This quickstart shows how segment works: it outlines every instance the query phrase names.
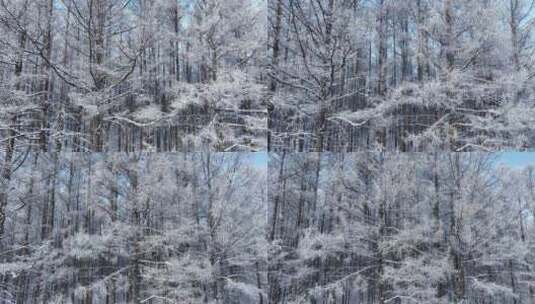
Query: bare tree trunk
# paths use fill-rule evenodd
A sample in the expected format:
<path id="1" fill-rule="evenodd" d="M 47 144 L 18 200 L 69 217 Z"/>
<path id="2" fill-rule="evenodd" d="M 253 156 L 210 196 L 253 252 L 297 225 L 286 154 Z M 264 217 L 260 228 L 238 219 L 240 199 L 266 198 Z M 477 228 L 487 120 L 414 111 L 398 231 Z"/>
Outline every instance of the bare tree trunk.
<path id="1" fill-rule="evenodd" d="M 105 37 L 107 14 L 107 0 L 92 0 L 89 6 L 89 13 L 88 20 L 89 24 L 88 29 L 89 41 L 90 73 L 92 77 L 94 85 L 94 91 L 102 91 L 106 84 L 106 76 L 103 72 L 103 64 L 105 52 Z M 89 132 L 91 133 L 91 147 L 92 151 L 103 151 L 103 129 L 102 114 L 100 112 L 91 119 Z"/>
<path id="2" fill-rule="evenodd" d="M 327 124 L 327 120 L 330 110 L 329 98 L 333 93 L 333 87 L 335 75 L 335 69 L 334 64 L 329 56 L 331 51 L 331 47 L 337 47 L 332 45 L 332 29 L 334 20 L 335 0 L 329 0 L 327 10 L 325 16 L 325 30 L 324 43 L 327 53 L 323 55 L 322 61 L 324 66 L 327 70 L 325 76 L 321 77 L 319 108 L 318 129 L 316 152 L 323 152 L 325 148 L 325 141 L 326 137 L 325 135 Z"/>
<path id="3" fill-rule="evenodd" d="M 282 0 L 275 0 L 277 4 L 275 11 L 275 22 L 273 28 L 273 43 L 271 47 L 272 54 L 271 55 L 271 73 L 275 74 L 277 69 L 279 65 L 280 41 L 281 30 L 282 14 Z M 267 142 L 267 146 L 269 151 L 271 148 L 271 130 L 273 127 L 271 119 L 270 119 L 274 109 L 274 105 L 272 103 L 268 103 L 267 107 L 268 113 L 268 121 Z M 274 94 L 277 89 L 277 81 L 272 76 L 269 86 L 269 90 Z"/>
<path id="4" fill-rule="evenodd" d="M 282 10 L 282 0 L 272 0 L 276 1 L 275 18 L 273 29 L 273 40 L 271 48 L 272 50 L 272 58 L 271 65 L 272 73 L 274 73 L 278 66 L 280 49 L 280 36 L 281 32 Z M 270 82 L 270 91 L 275 92 L 277 87 L 277 82 L 273 77 Z"/>
<path id="5" fill-rule="evenodd" d="M 516 71 L 520 71 L 520 59 L 519 38 L 518 40 L 519 33 L 518 20 L 519 0 L 509 0 L 510 5 L 509 9 L 510 9 L 509 23 L 511 35 L 512 55 L 512 60 Z"/>
<path id="6" fill-rule="evenodd" d="M 279 192 L 275 194 L 274 203 L 274 208 L 272 216 L 272 228 L 270 232 L 270 240 L 274 242 L 276 232 L 277 222 L 278 217 L 280 210 L 279 212 L 280 195 L 281 195 L 280 191 Z M 282 183 L 284 178 L 283 173 L 284 173 L 284 169 L 286 154 L 284 151 L 281 156 L 281 158 L 279 170 L 279 190 L 283 190 L 282 189 Z"/>
<path id="7" fill-rule="evenodd" d="M 12 164 L 15 146 L 15 138 L 16 134 L 14 129 L 16 124 L 17 119 L 15 115 L 13 115 L 11 121 L 12 126 L 7 133 L 8 137 L 6 143 L 6 150 L 3 163 L 1 176 L 2 178 L 0 186 L 0 245 L 3 240 L 6 216 L 6 209 L 8 202 L 10 182 L 11 178 L 12 170 Z"/>
<path id="8" fill-rule="evenodd" d="M 409 42 L 410 38 L 409 27 L 409 18 L 405 13 L 401 18 L 402 35 L 401 40 L 401 63 L 402 67 L 401 74 L 401 81 L 402 83 L 411 79 L 411 64 L 409 54 Z"/>
<path id="9" fill-rule="evenodd" d="M 378 14 L 377 19 L 377 30 L 379 38 L 378 45 L 378 75 L 377 94 L 381 97 L 385 97 L 387 92 L 387 62 L 388 58 L 387 47 L 387 9 L 384 4 L 384 0 L 379 0 Z M 377 134 L 377 142 L 380 148 L 382 149 L 386 148 L 386 142 L 387 132 L 386 127 L 378 127 Z"/>
<path id="10" fill-rule="evenodd" d="M 444 10 L 445 30 L 444 51 L 446 58 L 447 69 L 448 77 L 449 78 L 452 71 L 453 71 L 455 62 L 455 53 L 454 36 L 453 23 L 452 0 L 444 0 Z"/>
<path id="11" fill-rule="evenodd" d="M 384 276 L 385 268 L 385 261 L 386 257 L 383 251 L 382 244 L 386 241 L 387 235 L 388 223 L 387 216 L 387 199 L 386 195 L 387 191 L 385 182 L 385 187 L 382 191 L 383 198 L 380 198 L 378 213 L 378 233 L 375 257 L 377 261 L 376 277 L 378 298 L 379 304 L 385 304 L 387 299 L 387 290 L 386 281 Z M 380 163 L 382 168 L 384 168 L 384 155 L 380 155 Z"/>
<path id="12" fill-rule="evenodd" d="M 54 5 L 54 0 L 48 0 L 46 8 L 46 31 L 44 35 L 43 46 L 44 44 L 44 56 L 48 59 L 43 61 L 42 72 L 45 76 L 45 78 L 42 83 L 41 89 L 42 95 L 42 117 L 40 137 L 40 145 L 42 151 L 48 151 L 48 146 L 47 130 L 49 127 L 48 117 L 50 108 L 50 101 L 52 93 L 51 80 L 50 72 L 51 68 L 49 63 L 52 58 L 52 47 L 53 43 L 52 32 L 52 24 Z"/>
<path id="13" fill-rule="evenodd" d="M 139 189 L 137 168 L 132 168 L 128 173 L 131 184 L 133 195 L 136 196 L 132 198 L 132 216 L 131 220 L 136 230 L 134 237 L 132 246 L 133 250 L 131 255 L 130 268 L 128 275 L 128 295 L 129 303 L 140 303 L 141 300 L 140 295 L 140 283 L 141 273 L 140 266 L 141 250 L 140 246 L 141 236 L 141 219 L 140 208 L 138 200 L 139 194 Z"/>
<path id="14" fill-rule="evenodd" d="M 261 271 L 258 260 L 255 264 L 256 272 L 256 279 L 257 287 L 259 290 L 259 291 L 263 290 L 261 276 Z M 264 299 L 262 291 L 258 293 L 259 297 L 259 304 L 263 304 L 264 303 Z"/>
<path id="15" fill-rule="evenodd" d="M 424 24 L 426 11 L 422 2 L 422 0 L 417 0 L 417 22 L 418 40 L 417 63 L 417 74 L 418 82 L 421 83 L 429 76 L 429 69 L 427 55 L 427 48 L 428 40 L 427 35 Z"/>
<path id="16" fill-rule="evenodd" d="M 175 55 L 175 67 L 176 81 L 180 81 L 181 77 L 180 76 L 180 66 L 179 47 L 179 43 L 175 41 L 174 57 Z M 175 31 L 175 35 L 178 36 L 179 32 L 180 19 L 179 16 L 179 9 L 178 2 L 175 1 L 174 21 Z"/>
<path id="17" fill-rule="evenodd" d="M 384 0 L 379 0 L 379 4 L 377 20 L 377 30 L 379 38 L 378 45 L 378 78 L 377 93 L 381 96 L 385 96 L 387 91 L 387 84 L 386 80 L 387 76 L 387 61 L 388 57 L 387 48 L 387 10 L 384 4 Z"/>
<path id="18" fill-rule="evenodd" d="M 10 113 L 10 127 L 7 131 L 5 153 L 4 160 L 1 173 L 2 179 L 0 182 L 0 247 L 4 234 L 4 228 L 6 217 L 6 209 L 9 197 L 9 189 L 12 171 L 12 165 L 15 148 L 17 118 L 17 113 Z M 26 42 L 26 32 L 23 31 L 19 37 L 19 48 L 20 48 L 15 66 L 15 77 L 17 78 L 15 86 L 15 90 L 20 90 L 22 82 L 21 82 L 20 78 L 23 68 L 23 59 Z"/>
<path id="19" fill-rule="evenodd" d="M 454 189 L 450 196 L 450 204 L 449 209 L 450 219 L 449 223 L 450 227 L 448 243 L 449 241 L 449 256 L 453 271 L 452 276 L 453 297 L 454 303 L 464 303 L 466 287 L 465 278 L 465 274 L 464 259 L 460 251 L 460 247 L 461 233 L 460 228 L 463 224 L 458 221 L 457 216 L 456 204 L 462 199 L 461 196 L 461 175 L 462 173 L 460 156 L 457 152 L 450 161 L 452 171 L 454 178 Z"/>

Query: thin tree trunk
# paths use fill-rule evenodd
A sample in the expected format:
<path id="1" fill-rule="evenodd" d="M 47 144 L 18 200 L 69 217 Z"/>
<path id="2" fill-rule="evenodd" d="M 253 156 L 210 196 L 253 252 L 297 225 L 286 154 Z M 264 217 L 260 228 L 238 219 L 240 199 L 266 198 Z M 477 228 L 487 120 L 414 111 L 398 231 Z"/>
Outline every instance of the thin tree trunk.
<path id="1" fill-rule="evenodd" d="M 43 61 L 42 72 L 45 76 L 45 78 L 42 83 L 41 89 L 42 95 L 42 117 L 40 137 L 40 144 L 42 152 L 48 150 L 48 138 L 47 130 L 49 127 L 48 114 L 49 116 L 51 93 L 52 89 L 51 84 L 51 77 L 50 72 L 51 68 L 49 62 L 52 58 L 52 49 L 53 45 L 52 32 L 52 24 L 54 5 L 54 0 L 48 0 L 46 8 L 46 31 L 44 35 L 43 45 L 45 49 L 44 56 L 48 59 Z"/>
<path id="2" fill-rule="evenodd" d="M 279 213 L 279 209 L 280 197 L 281 193 L 280 192 L 275 194 L 274 203 L 274 208 L 272 216 L 272 228 L 270 234 L 270 241 L 274 241 L 275 239 L 276 229 L 277 225 L 277 221 Z M 281 158 L 279 170 L 279 189 L 282 190 L 282 183 L 284 178 L 283 173 L 284 173 L 284 169 L 286 153 L 284 151 L 281 156 Z"/>
<path id="3" fill-rule="evenodd" d="M 11 124 L 12 126 L 7 133 L 6 150 L 3 163 L 2 170 L 2 180 L 0 186 L 0 248 L 3 241 L 5 225 L 6 215 L 6 210 L 8 202 L 10 187 L 10 183 L 12 171 L 12 165 L 15 146 L 15 138 L 16 134 L 14 129 L 17 121 L 16 115 L 12 114 Z"/>

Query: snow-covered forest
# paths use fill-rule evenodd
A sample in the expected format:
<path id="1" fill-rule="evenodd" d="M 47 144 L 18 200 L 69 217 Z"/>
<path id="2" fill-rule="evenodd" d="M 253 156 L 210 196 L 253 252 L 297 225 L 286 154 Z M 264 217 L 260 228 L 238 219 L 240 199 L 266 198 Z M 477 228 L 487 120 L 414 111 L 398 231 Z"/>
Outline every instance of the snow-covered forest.
<path id="1" fill-rule="evenodd" d="M 13 173 L 8 192 L 1 192 L 2 198 L 7 200 L 0 213 L 0 303 L 71 303 L 76 304 L 155 303 L 266 303 L 266 248 L 265 227 L 267 210 L 266 169 L 253 163 L 249 156 L 239 153 L 130 154 L 118 153 L 81 153 L 63 154 L 58 158 L 56 154 L 34 153 L 27 156 Z"/>
<path id="2" fill-rule="evenodd" d="M 259 304 L 347 304 L 478 303 L 528 304 L 535 300 L 535 166 L 514 166 L 503 163 L 504 155 L 492 153 L 274 153 L 260 157 L 244 153 L 28 153 L 17 158 L 9 180 L 3 179 L 0 191 L 0 303 L 58 303 L 73 304 L 158 303 Z"/>
<path id="3" fill-rule="evenodd" d="M 371 150 L 428 151 L 431 147 L 449 151 L 463 151 L 513 149 L 531 149 L 535 146 L 534 117 L 534 93 L 535 81 L 534 50 L 535 4 L 532 0 L 269 0 L 268 72 L 270 77 L 269 130 L 268 146 L 271 151 L 354 151 Z"/>
<path id="4" fill-rule="evenodd" d="M 335 154 L 302 153 L 288 154 L 271 154 L 269 165 L 268 269 L 269 303 L 354 304 L 470 303 L 475 304 L 491 303 L 514 304 L 535 303 L 535 167 L 512 168 L 501 165 L 494 154 L 462 153 L 440 154 L 407 153 L 399 154 L 369 153 Z"/>
<path id="5" fill-rule="evenodd" d="M 213 151 L 253 151 L 265 149 L 267 113 L 265 105 L 266 90 L 261 77 L 261 64 L 265 60 L 267 32 L 265 1 L 245 0 L 1 0 L 0 5 L 0 138 L 4 150 L 20 147 L 43 151 L 82 151 L 189 151 L 207 148 Z"/>
<path id="6" fill-rule="evenodd" d="M 0 0 L 0 304 L 535 304 L 535 152 L 535 102 L 535 0 Z"/>
<path id="7" fill-rule="evenodd" d="M 20 147 L 43 151 L 189 151 L 203 149 L 215 151 L 256 151 L 268 148 L 273 151 L 350 151 L 373 150 L 426 151 L 431 148 L 452 151 L 497 150 L 505 149 L 526 150 L 534 147 L 534 91 L 535 83 L 534 48 L 535 4 L 532 0 L 130 0 L 1 0 L 0 6 L 0 144 L 4 150 Z"/>

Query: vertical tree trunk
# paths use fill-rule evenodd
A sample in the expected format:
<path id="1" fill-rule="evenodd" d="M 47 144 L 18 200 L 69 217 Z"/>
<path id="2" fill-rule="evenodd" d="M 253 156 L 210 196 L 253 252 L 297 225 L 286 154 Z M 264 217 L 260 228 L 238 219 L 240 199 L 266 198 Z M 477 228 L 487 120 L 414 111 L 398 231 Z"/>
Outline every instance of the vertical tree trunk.
<path id="1" fill-rule="evenodd" d="M 382 198 L 380 198 L 378 213 L 378 233 L 375 257 L 377 261 L 376 278 L 377 289 L 378 297 L 378 304 L 385 304 L 387 299 L 386 281 L 384 276 L 385 268 L 385 261 L 386 257 L 383 251 L 382 244 L 387 241 L 387 231 L 388 227 L 387 212 L 387 196 L 386 182 L 383 181 L 384 187 L 382 190 Z M 378 157 L 380 157 L 380 165 L 383 171 L 384 169 L 384 155 L 382 154 Z"/>
<path id="2" fill-rule="evenodd" d="M 443 52 L 446 58 L 446 75 L 444 77 L 445 81 L 450 82 L 455 66 L 455 54 L 456 50 L 455 41 L 453 8 L 453 0 L 444 0 L 443 12 L 445 23 L 445 37 L 443 43 Z M 454 117 L 449 120 L 449 128 L 447 131 L 447 144 L 449 144 L 449 149 L 455 151 L 459 144 L 458 141 L 458 118 Z M 454 98 L 451 91 L 447 90 L 447 94 L 450 98 Z"/>
<path id="3" fill-rule="evenodd" d="M 378 44 L 378 77 L 377 92 L 379 96 L 385 96 L 387 91 L 387 61 L 388 57 L 387 48 L 387 10 L 384 4 L 384 0 L 379 0 L 379 4 L 377 20 Z"/>
<path id="4" fill-rule="evenodd" d="M 180 81 L 181 77 L 180 76 L 180 70 L 179 43 L 180 42 L 176 41 L 174 47 L 175 67 L 176 81 Z M 173 1 L 175 2 L 174 19 L 175 39 L 178 39 L 179 29 L 180 24 L 179 11 L 179 6 L 177 1 Z"/>
<path id="5" fill-rule="evenodd" d="M 284 171 L 285 160 L 286 156 L 286 152 L 282 152 L 279 170 L 279 177 L 278 184 L 279 192 L 274 195 L 274 208 L 271 222 L 272 228 L 270 232 L 270 241 L 274 241 L 276 233 L 277 221 L 279 214 L 280 195 L 281 195 L 280 191 L 282 190 L 282 185 L 284 177 L 283 175 Z"/>
<path id="6" fill-rule="evenodd" d="M 321 76 L 321 82 L 319 107 L 318 130 L 316 152 L 323 152 L 325 149 L 325 145 L 327 121 L 330 109 L 329 98 L 333 93 L 333 86 L 335 79 L 335 68 L 334 64 L 329 57 L 332 51 L 331 49 L 332 45 L 332 30 L 334 21 L 335 3 L 336 0 L 329 0 L 327 10 L 325 14 L 325 27 L 324 42 L 326 53 L 322 55 L 322 64 L 326 70 L 324 75 Z"/>
<path id="7" fill-rule="evenodd" d="M 103 71 L 103 67 L 105 52 L 105 41 L 106 31 L 107 9 L 108 9 L 107 0 L 92 0 L 89 6 L 88 27 L 89 43 L 90 41 L 89 50 L 90 64 L 89 69 L 93 80 L 94 86 L 93 90 L 97 92 L 102 91 L 106 84 L 106 76 Z M 91 149 L 95 152 L 101 152 L 103 149 L 103 130 L 102 113 L 99 113 L 92 118 L 90 125 Z"/>
<path id="8" fill-rule="evenodd" d="M 421 83 L 429 76 L 428 62 L 427 57 L 427 46 L 428 40 L 424 24 L 426 12 L 422 0 L 417 0 L 417 26 L 418 38 L 417 63 L 417 74 L 418 82 Z"/>
<path id="9" fill-rule="evenodd" d="M 10 183 L 12 171 L 12 164 L 15 147 L 15 138 L 16 134 L 14 130 L 17 120 L 15 114 L 13 114 L 11 122 L 12 127 L 7 133 L 6 150 L 2 167 L 2 174 L 1 172 L 2 179 L 0 185 L 0 248 L 3 241 L 4 234 L 6 215 L 6 209 L 7 207 L 10 188 Z"/>
<path id="10" fill-rule="evenodd" d="M 388 58 L 387 39 L 387 9 L 384 3 L 384 0 L 379 0 L 378 14 L 377 18 L 378 46 L 378 74 L 377 93 L 379 97 L 385 97 L 387 92 L 387 62 Z M 378 126 L 377 135 L 377 143 L 380 149 L 386 149 L 386 144 L 387 132 L 386 127 L 382 127 Z"/>
<path id="11" fill-rule="evenodd" d="M 30 233 L 32 225 L 32 212 L 34 201 L 34 192 L 35 184 L 37 176 L 37 167 L 39 156 L 38 151 L 34 156 L 34 161 L 32 167 L 32 172 L 30 177 L 30 181 L 28 187 L 28 195 L 32 201 L 27 202 L 26 218 L 25 223 L 26 224 L 24 238 L 24 246 L 28 246 L 23 249 L 24 254 L 30 254 L 29 242 L 30 244 Z"/>
<path id="12" fill-rule="evenodd" d="M 455 52 L 454 37 L 453 23 L 452 0 L 444 0 L 444 11 L 445 29 L 444 52 L 446 57 L 447 71 L 449 79 L 450 75 L 454 68 L 455 60 Z"/>
<path id="13" fill-rule="evenodd" d="M 449 245 L 449 257 L 453 272 L 452 277 L 453 297 L 454 303 L 464 303 L 466 286 L 465 281 L 465 274 L 464 259 L 460 250 L 460 240 L 462 239 L 460 228 L 462 224 L 457 218 L 457 202 L 461 201 L 462 186 L 461 175 L 462 173 L 460 156 L 457 152 L 450 161 L 454 178 L 454 189 L 450 195 L 450 204 L 449 208 L 450 220 L 449 224 L 450 226 L 448 239 Z"/>
<path id="14" fill-rule="evenodd" d="M 509 274 L 510 278 L 511 290 L 515 297 L 513 297 L 513 304 L 517 304 L 518 302 L 516 296 L 519 296 L 518 293 L 516 285 L 516 280 L 515 276 L 513 260 L 511 258 L 509 261 Z"/>
<path id="15" fill-rule="evenodd" d="M 510 0 L 510 10 L 509 23 L 511 35 L 512 55 L 512 60 L 516 71 L 520 71 L 520 56 L 519 41 L 518 37 L 519 35 L 518 30 L 519 32 L 518 23 L 518 16 L 519 0 Z"/>
<path id="16" fill-rule="evenodd" d="M 4 161 L 3 161 L 1 173 L 2 179 L 0 182 L 0 248 L 3 240 L 6 216 L 6 210 L 9 197 L 9 190 L 12 171 L 12 163 L 15 150 L 15 146 L 17 118 L 17 113 L 10 113 L 10 127 L 7 131 Z M 19 51 L 16 62 L 14 74 L 17 79 L 15 86 L 15 90 L 20 90 L 22 83 L 20 78 L 23 68 L 23 59 L 26 42 L 26 32 L 23 31 L 19 37 Z"/>
<path id="17" fill-rule="evenodd" d="M 510 28 L 512 51 L 512 60 L 514 67 L 515 72 L 521 72 L 520 56 L 519 35 L 519 20 L 518 22 L 519 14 L 519 4 L 520 6 L 519 0 L 509 0 L 510 5 L 509 10 L 510 8 L 509 24 Z M 519 101 L 521 93 L 519 89 L 514 96 L 514 102 L 516 103 Z"/>
<path id="18" fill-rule="evenodd" d="M 409 54 L 409 43 L 410 39 L 409 26 L 409 18 L 405 12 L 401 19 L 402 34 L 401 41 L 401 63 L 402 67 L 401 74 L 401 81 L 402 83 L 411 79 L 411 66 Z"/>
<path id="19" fill-rule="evenodd" d="M 261 276 L 261 271 L 258 260 L 255 262 L 257 287 L 259 290 L 259 291 L 263 290 Z M 259 304 L 263 304 L 264 303 L 264 299 L 262 291 L 258 293 L 259 297 Z"/>
<path id="20" fill-rule="evenodd" d="M 128 295 L 129 303 L 140 303 L 141 300 L 140 295 L 140 284 L 141 272 L 140 265 L 141 251 L 140 244 L 142 231 L 140 226 L 141 224 L 141 220 L 140 207 L 138 199 L 140 194 L 137 168 L 134 168 L 128 171 L 131 184 L 131 188 L 134 196 L 132 199 L 132 216 L 131 220 L 132 224 L 135 228 L 135 233 L 132 246 L 132 251 L 130 264 L 131 264 L 128 274 Z"/>
<path id="21" fill-rule="evenodd" d="M 313 215 L 312 221 L 314 221 L 310 224 L 314 225 L 317 224 L 316 221 L 316 213 L 318 202 L 319 186 L 321 166 L 321 161 L 322 155 L 323 154 L 319 153 L 315 156 L 317 157 L 315 165 L 314 188 L 314 193 L 312 205 L 312 210 L 311 214 Z"/>
<path id="22" fill-rule="evenodd" d="M 118 206 L 119 189 L 118 184 L 118 178 L 117 173 L 116 173 L 112 171 L 113 177 L 110 196 L 111 195 L 110 199 L 111 215 L 111 219 L 113 223 L 117 220 Z"/>
<path id="23" fill-rule="evenodd" d="M 45 76 L 45 78 L 42 83 L 41 89 L 42 95 L 42 117 L 40 137 L 40 147 L 42 151 L 47 151 L 48 147 L 47 129 L 49 128 L 48 116 L 49 116 L 51 94 L 52 89 L 51 84 L 51 76 L 50 72 L 51 68 L 49 63 L 52 59 L 52 48 L 53 44 L 52 29 L 52 24 L 54 5 L 54 0 L 48 0 L 46 7 L 46 29 L 43 42 L 44 48 L 44 56 L 48 59 L 43 61 L 42 72 Z"/>
<path id="24" fill-rule="evenodd" d="M 92 191 L 93 181 L 92 177 L 93 173 L 93 160 L 92 155 L 89 155 L 88 160 L 88 165 L 87 186 L 87 190 L 85 200 L 85 214 L 83 226 L 84 232 L 88 234 L 92 234 L 92 223 L 93 195 Z"/>
<path id="25" fill-rule="evenodd" d="M 276 2 L 275 15 L 275 19 L 273 27 L 273 39 L 271 48 L 272 50 L 271 73 L 274 73 L 278 66 L 280 49 L 280 36 L 281 32 L 282 10 L 282 0 L 272 0 Z M 275 92 L 277 87 L 277 82 L 273 77 L 270 81 L 270 91 Z"/>
<path id="26" fill-rule="evenodd" d="M 55 223 L 55 218 L 56 196 L 55 194 L 56 190 L 56 185 L 57 177 L 59 166 L 59 152 L 57 151 L 52 154 L 53 160 L 52 178 L 48 192 L 50 207 L 49 223 L 48 224 L 50 237 L 53 237 L 53 231 Z M 56 246 L 58 244 L 55 242 Z M 59 143 L 59 147 L 61 146 Z"/>

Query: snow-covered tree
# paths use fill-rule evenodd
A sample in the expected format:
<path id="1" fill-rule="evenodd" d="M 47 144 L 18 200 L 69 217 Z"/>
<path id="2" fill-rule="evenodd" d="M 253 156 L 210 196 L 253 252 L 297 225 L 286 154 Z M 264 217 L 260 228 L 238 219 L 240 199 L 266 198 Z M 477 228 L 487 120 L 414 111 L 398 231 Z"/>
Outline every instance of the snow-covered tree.
<path id="1" fill-rule="evenodd" d="M 217 1 L 191 1 L 173 0 L 151 1 L 95 0 L 87 1 L 73 0 L 57 1 L 51 0 L 29 1 L 8 0 L 0 2 L 0 63 L 2 107 L 0 118 L 3 146 L 28 147 L 45 151 L 127 151 L 138 150 L 161 151 L 187 151 L 208 148 L 213 151 L 255 151 L 265 148 L 266 112 L 263 105 L 266 91 L 261 77 L 266 37 L 266 13 L 264 2 L 255 0 Z"/>
<path id="2" fill-rule="evenodd" d="M 271 303 L 478 303 L 482 302 L 529 303 L 534 299 L 534 287 L 532 241 L 528 233 L 534 229 L 532 210 L 529 197 L 533 187 L 531 169 L 517 169 L 501 166 L 493 154 L 464 153 L 394 154 L 379 153 L 321 154 L 273 154 L 270 165 L 269 212 L 268 278 L 270 283 L 269 296 Z"/>
<path id="3" fill-rule="evenodd" d="M 275 151 L 367 151 L 374 150 L 427 151 L 434 149 L 457 151 L 516 149 L 530 149 L 534 146 L 533 129 L 533 26 L 534 6 L 532 0 L 489 0 L 415 0 L 403 1 L 381 0 L 308 0 L 304 1 L 270 0 L 268 5 L 270 24 L 268 61 L 271 80 L 269 149 Z"/>
<path id="4" fill-rule="evenodd" d="M 82 154 L 32 154 L 13 172 L 0 251 L 0 302 L 8 303 L 261 303 L 266 301 L 266 245 L 264 225 L 266 212 L 265 169 L 253 164 L 249 157 L 241 153 L 133 154 Z"/>

